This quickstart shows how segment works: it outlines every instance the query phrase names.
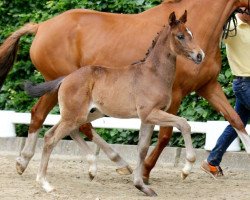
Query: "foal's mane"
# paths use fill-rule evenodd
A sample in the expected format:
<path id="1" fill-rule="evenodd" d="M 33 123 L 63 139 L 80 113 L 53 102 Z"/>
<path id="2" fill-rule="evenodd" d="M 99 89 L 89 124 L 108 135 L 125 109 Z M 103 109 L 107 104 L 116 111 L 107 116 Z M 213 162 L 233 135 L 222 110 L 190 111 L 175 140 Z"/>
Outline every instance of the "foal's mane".
<path id="1" fill-rule="evenodd" d="M 154 38 L 151 45 L 148 49 L 146 54 L 145 55 L 145 56 L 142 60 L 138 61 L 137 61 L 131 64 L 133 65 L 145 62 L 145 61 L 148 57 L 151 52 L 154 48 L 159 38 L 159 37 L 165 28 L 169 28 L 171 27 L 168 25 L 167 26 L 167 27 L 165 26 L 167 25 L 164 25 L 161 31 L 157 33 L 156 37 Z M 178 20 L 175 21 L 178 23 L 180 23 L 180 21 Z"/>
<path id="2" fill-rule="evenodd" d="M 145 57 L 142 59 L 142 63 L 143 62 L 146 60 L 150 53 L 152 51 L 156 44 L 159 38 L 165 27 L 164 25 L 163 28 L 160 32 L 158 32 L 156 36 L 153 40 L 151 45 L 148 49 L 146 55 L 145 53 Z"/>
<path id="3" fill-rule="evenodd" d="M 165 27 L 164 25 L 163 28 L 160 32 L 158 32 L 156 36 L 153 40 L 151 45 L 148 49 L 146 53 L 144 58 L 143 59 L 139 61 L 134 61 L 136 62 L 132 63 L 132 65 L 136 65 L 136 64 L 145 62 L 145 61 L 149 55 L 152 50 L 155 46 L 158 40 L 160 35 Z"/>

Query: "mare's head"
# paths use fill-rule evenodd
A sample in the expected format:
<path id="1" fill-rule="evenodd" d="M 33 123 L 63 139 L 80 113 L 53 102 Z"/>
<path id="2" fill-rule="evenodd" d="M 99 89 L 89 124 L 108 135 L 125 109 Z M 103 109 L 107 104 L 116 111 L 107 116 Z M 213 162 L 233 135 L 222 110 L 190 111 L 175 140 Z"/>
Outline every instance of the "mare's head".
<path id="1" fill-rule="evenodd" d="M 169 24 L 171 32 L 171 38 L 170 47 L 172 51 L 178 55 L 184 56 L 185 57 L 193 61 L 197 64 L 200 64 L 203 60 L 205 55 L 201 48 L 195 43 L 192 32 L 187 28 L 185 24 L 187 20 L 187 11 L 185 11 L 183 15 L 177 20 L 176 17 L 175 12 L 172 12 L 169 17 Z"/>

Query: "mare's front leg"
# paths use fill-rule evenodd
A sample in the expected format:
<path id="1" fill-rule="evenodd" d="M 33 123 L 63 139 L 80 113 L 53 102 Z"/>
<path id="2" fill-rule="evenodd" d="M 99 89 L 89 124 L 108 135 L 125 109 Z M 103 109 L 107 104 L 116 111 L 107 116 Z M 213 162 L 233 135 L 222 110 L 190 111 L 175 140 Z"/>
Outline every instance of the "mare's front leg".
<path id="1" fill-rule="evenodd" d="M 138 148 L 138 159 L 136 168 L 134 172 L 134 183 L 135 187 L 149 196 L 157 196 L 157 194 L 150 188 L 146 185 L 144 184 L 142 175 L 143 169 L 144 161 L 146 157 L 151 140 L 152 135 L 153 131 L 154 125 L 149 125 L 141 123 L 140 133 L 139 137 Z"/>
<path id="2" fill-rule="evenodd" d="M 16 167 L 17 171 L 20 175 L 24 172 L 28 165 L 35 152 L 35 149 L 39 132 L 39 130 L 43 123 L 46 117 L 52 108 L 56 105 L 57 101 L 57 94 L 54 94 L 50 93 L 52 94 L 47 94 L 41 97 L 37 103 L 33 107 L 31 111 L 31 120 L 28 133 L 28 136 L 25 142 L 25 144 L 21 152 L 19 157 L 17 157 L 16 162 Z"/>
<path id="3" fill-rule="evenodd" d="M 228 101 L 220 85 L 217 81 L 218 80 L 213 80 L 201 88 L 197 91 L 198 94 L 208 100 L 208 101 L 217 111 L 223 115 L 225 119 L 229 121 L 233 128 L 234 127 L 240 138 L 245 147 L 247 153 L 250 153 L 250 137 L 248 136 L 243 123 L 236 111 L 234 110 Z"/>
<path id="4" fill-rule="evenodd" d="M 186 163 L 183 169 L 182 170 L 182 178 L 185 179 L 190 173 L 193 165 L 196 159 L 196 156 L 192 145 L 191 134 L 191 128 L 186 119 L 181 117 L 176 116 L 165 112 L 161 110 L 153 110 L 148 116 L 145 120 L 145 123 L 154 124 L 161 125 L 159 126 L 167 127 L 172 126 L 170 127 L 175 127 L 180 130 L 183 136 L 186 148 Z"/>
<path id="5" fill-rule="evenodd" d="M 159 158 L 159 157 L 166 146 L 169 142 L 172 136 L 172 132 L 173 128 L 171 127 L 160 127 L 159 135 L 158 136 L 158 140 L 156 145 L 153 149 L 152 151 L 146 159 L 145 158 L 143 173 L 143 177 L 144 183 L 149 184 L 149 179 L 151 170 L 153 169 L 156 164 L 156 163 Z"/>

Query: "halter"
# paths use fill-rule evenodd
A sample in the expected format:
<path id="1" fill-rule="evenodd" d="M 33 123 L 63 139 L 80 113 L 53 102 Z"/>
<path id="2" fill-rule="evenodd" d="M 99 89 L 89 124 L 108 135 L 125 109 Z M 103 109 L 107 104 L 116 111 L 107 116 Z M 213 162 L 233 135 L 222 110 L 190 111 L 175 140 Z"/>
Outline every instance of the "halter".
<path id="1" fill-rule="evenodd" d="M 248 4 L 247 8 L 244 9 L 244 10 L 240 8 L 236 9 L 230 16 L 227 20 L 224 26 L 223 27 L 222 39 L 227 39 L 229 37 L 233 37 L 237 35 L 237 19 L 235 14 L 238 13 L 250 15 L 250 0 L 248 0 Z M 230 29 L 231 23 L 233 23 L 233 28 Z M 231 33 L 234 32 L 233 34 L 228 34 Z"/>

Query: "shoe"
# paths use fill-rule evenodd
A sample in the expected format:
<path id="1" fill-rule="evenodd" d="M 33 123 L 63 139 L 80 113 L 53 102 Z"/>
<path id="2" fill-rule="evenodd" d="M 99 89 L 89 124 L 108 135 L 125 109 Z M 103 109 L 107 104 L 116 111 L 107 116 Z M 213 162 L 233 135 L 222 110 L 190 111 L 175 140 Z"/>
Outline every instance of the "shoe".
<path id="1" fill-rule="evenodd" d="M 209 164 L 205 159 L 203 162 L 202 160 L 201 166 L 200 168 L 205 172 L 210 175 L 210 176 L 216 180 L 217 180 L 217 177 L 222 176 L 224 176 L 223 171 L 220 166 L 213 166 Z"/>

